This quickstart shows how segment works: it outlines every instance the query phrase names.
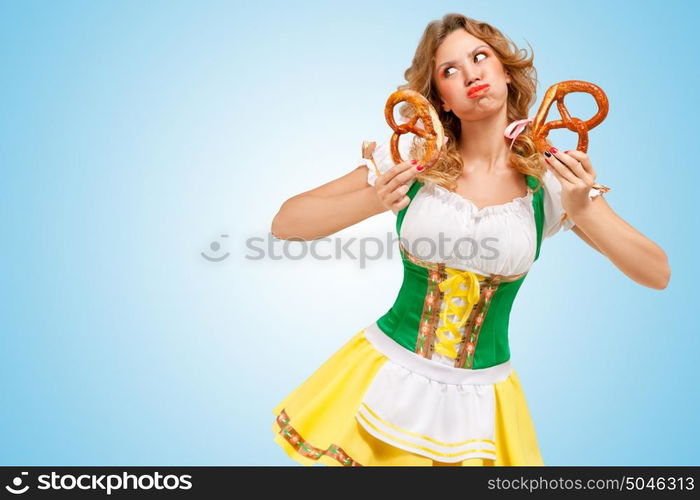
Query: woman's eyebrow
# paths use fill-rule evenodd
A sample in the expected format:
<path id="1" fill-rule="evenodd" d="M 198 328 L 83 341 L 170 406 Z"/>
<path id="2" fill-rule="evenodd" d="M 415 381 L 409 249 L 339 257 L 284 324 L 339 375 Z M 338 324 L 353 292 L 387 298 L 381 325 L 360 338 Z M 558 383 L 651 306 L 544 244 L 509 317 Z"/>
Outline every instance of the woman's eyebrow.
<path id="1" fill-rule="evenodd" d="M 451 61 L 446 61 L 437 66 L 438 71 L 442 66 L 449 64 L 454 64 L 458 62 L 455 60 L 449 60 Z M 477 47 L 471 52 L 472 57 L 479 49 L 483 48 L 487 48 L 489 47 L 485 45 L 481 45 Z"/>

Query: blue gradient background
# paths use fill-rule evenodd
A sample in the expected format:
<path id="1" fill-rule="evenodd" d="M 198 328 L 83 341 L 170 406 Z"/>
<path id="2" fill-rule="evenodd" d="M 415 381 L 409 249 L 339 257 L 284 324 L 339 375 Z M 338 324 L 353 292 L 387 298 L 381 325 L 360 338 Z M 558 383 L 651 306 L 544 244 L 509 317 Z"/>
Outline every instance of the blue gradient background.
<path id="1" fill-rule="evenodd" d="M 352 259 L 253 259 L 247 238 L 266 238 L 273 217 L 285 199 L 343 175 L 359 164 L 361 142 L 389 137 L 382 110 L 387 96 L 401 83 L 425 24 L 452 11 L 494 24 L 522 48 L 533 47 L 539 80 L 538 105 L 547 86 L 567 78 L 593 81 L 605 90 L 611 102 L 609 117 L 591 133 L 590 154 L 600 182 L 613 188 L 606 198 L 619 215 L 667 250 L 674 275 L 663 292 L 638 285 L 568 231 L 548 239 L 515 304 L 511 320 L 511 356 L 522 380 L 546 465 L 661 465 L 698 463 L 697 390 L 696 264 L 698 168 L 691 135 L 697 111 L 698 6 L 691 2 L 536 1 L 432 2 L 406 1 L 333 3 L 133 1 L 0 2 L 2 105 L 0 133 L 2 254 L 0 458 L 1 465 L 295 465 L 271 440 L 272 408 L 347 340 L 390 308 L 402 279 L 398 254 L 361 265 Z M 338 233 L 334 237 L 382 236 L 393 230 L 394 216 L 389 211 Z M 592 97 L 578 93 L 566 99 L 572 114 L 588 118 L 595 110 Z M 574 135 L 556 130 L 550 137 L 560 150 L 576 146 Z M 205 260 L 200 252 L 229 257 L 218 263 Z"/>

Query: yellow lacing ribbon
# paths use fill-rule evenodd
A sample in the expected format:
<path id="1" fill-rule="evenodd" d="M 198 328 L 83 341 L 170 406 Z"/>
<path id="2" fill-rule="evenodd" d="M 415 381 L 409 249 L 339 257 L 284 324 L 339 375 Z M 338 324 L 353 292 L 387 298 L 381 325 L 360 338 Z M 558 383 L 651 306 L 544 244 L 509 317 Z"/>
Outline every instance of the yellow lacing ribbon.
<path id="1" fill-rule="evenodd" d="M 435 346 L 435 352 L 456 359 L 458 354 L 455 346 L 462 340 L 459 330 L 466 322 L 475 304 L 480 300 L 480 281 L 486 277 L 470 271 L 465 271 L 448 268 L 444 268 L 449 277 L 439 284 L 440 291 L 446 292 L 444 298 L 445 306 L 441 314 L 442 324 L 435 332 L 439 340 Z M 452 313 L 460 319 L 456 323 L 447 318 Z M 455 304 L 453 299 L 460 297 L 465 304 Z M 452 332 L 454 338 L 449 338 L 446 334 L 447 330 Z M 466 285 L 466 289 L 461 288 L 462 283 Z"/>

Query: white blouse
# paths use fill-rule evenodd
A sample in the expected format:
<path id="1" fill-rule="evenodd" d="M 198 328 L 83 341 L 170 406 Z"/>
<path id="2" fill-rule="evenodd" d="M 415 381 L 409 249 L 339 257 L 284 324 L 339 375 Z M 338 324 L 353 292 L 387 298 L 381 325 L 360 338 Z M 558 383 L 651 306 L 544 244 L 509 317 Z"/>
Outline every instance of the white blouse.
<path id="1" fill-rule="evenodd" d="M 472 201 L 433 182 L 426 181 L 409 205 L 402 223 L 400 234 L 401 241 L 408 251 L 422 259 L 434 262 L 443 262 L 448 267 L 471 271 L 480 274 L 492 274 L 515 275 L 526 271 L 533 265 L 536 249 L 536 228 L 532 203 L 533 191 L 528 186 L 528 193 L 503 204 L 478 209 Z M 551 237 L 562 228 L 567 232 L 574 224 L 570 217 L 561 222 L 564 211 L 561 202 L 561 183 L 548 169 L 543 175 L 544 215 L 543 238 Z M 378 145 L 373 155 L 378 168 L 382 173 L 393 166 L 389 145 L 388 141 Z M 400 135 L 399 148 L 402 158 L 408 159 L 412 135 Z M 377 178 L 370 160 L 361 159 L 360 164 L 366 165 L 369 171 L 367 181 L 373 187 Z"/>

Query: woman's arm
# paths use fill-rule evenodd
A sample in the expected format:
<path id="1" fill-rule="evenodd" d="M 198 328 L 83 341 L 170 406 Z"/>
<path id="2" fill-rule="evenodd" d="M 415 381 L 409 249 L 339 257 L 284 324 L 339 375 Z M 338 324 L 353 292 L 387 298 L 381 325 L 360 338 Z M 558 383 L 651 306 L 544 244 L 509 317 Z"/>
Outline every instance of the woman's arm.
<path id="1" fill-rule="evenodd" d="M 327 236 L 359 222 L 369 217 L 383 212 L 387 210 L 381 203 L 376 193 L 375 188 L 367 183 L 367 167 L 360 166 L 343 176 L 313 189 L 297 195 L 285 201 L 272 221 L 271 232 L 275 237 L 287 240 L 294 239 L 313 240 Z"/>
<path id="2" fill-rule="evenodd" d="M 667 287 L 671 273 L 667 255 L 658 245 L 646 237 L 614 212 L 603 196 L 596 196 L 585 209 L 577 213 L 569 214 L 576 226 L 585 234 L 602 254 L 608 257 L 611 262 L 626 275 L 636 282 L 648 287 L 661 290 Z"/>
<path id="3" fill-rule="evenodd" d="M 580 239 L 586 243 L 592 248 L 600 253 L 604 255 L 598 247 L 591 240 L 578 226 L 575 225 L 571 227 L 571 229 Z"/>
<path id="4" fill-rule="evenodd" d="M 642 234 L 614 212 L 602 195 L 589 199 L 589 193 L 595 182 L 596 174 L 588 154 L 577 150 L 561 152 L 556 148 L 552 147 L 543 154 L 551 172 L 558 178 L 562 185 L 561 200 L 563 206 L 574 223 L 590 239 L 592 244 L 626 275 L 636 282 L 654 289 L 664 289 L 668 284 L 671 272 L 666 253 L 657 245 Z"/>

